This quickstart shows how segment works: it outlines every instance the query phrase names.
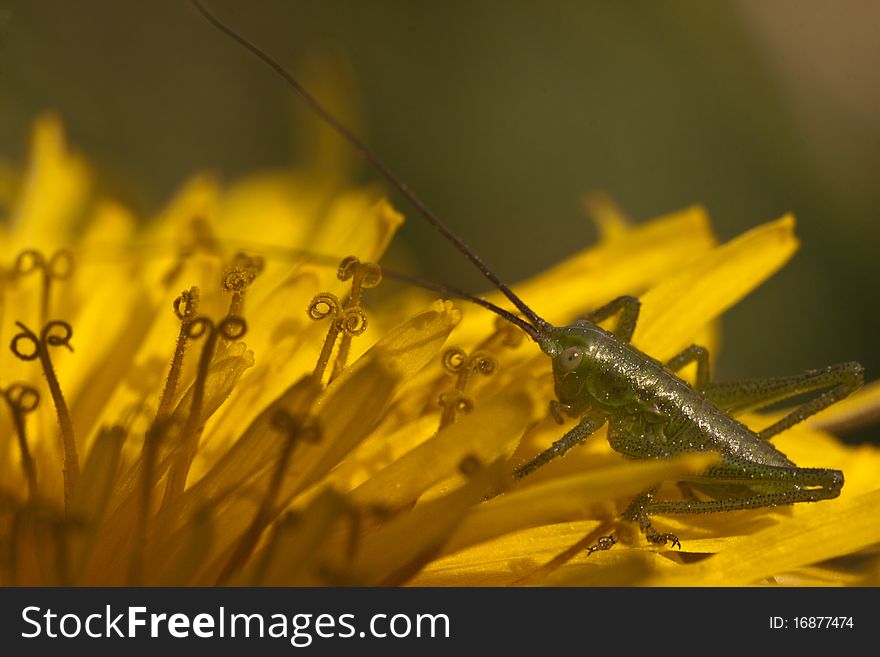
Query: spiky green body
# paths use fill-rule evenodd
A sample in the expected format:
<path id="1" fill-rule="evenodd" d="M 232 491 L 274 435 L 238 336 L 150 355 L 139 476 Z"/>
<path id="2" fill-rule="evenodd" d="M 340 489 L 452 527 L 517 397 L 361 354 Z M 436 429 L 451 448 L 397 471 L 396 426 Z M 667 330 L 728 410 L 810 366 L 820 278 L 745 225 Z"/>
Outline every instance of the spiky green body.
<path id="1" fill-rule="evenodd" d="M 843 486 L 843 473 L 834 469 L 798 467 L 768 440 L 772 437 L 849 394 L 862 384 L 862 367 L 856 363 L 846 363 L 793 376 L 726 383 L 710 383 L 707 350 L 693 344 L 665 364 L 652 358 L 629 343 L 637 322 L 640 304 L 635 297 L 621 297 L 594 312 L 590 317 L 566 327 L 538 325 L 540 347 L 552 360 L 557 399 L 550 406 L 560 422 L 562 413 L 581 421 L 543 453 L 516 469 L 517 479 L 525 476 L 584 440 L 607 421 L 610 447 L 627 457 L 663 459 L 686 453 L 705 452 L 719 455 L 719 463 L 680 481 L 686 499 L 665 501 L 654 499 L 661 482 L 638 495 L 623 514 L 624 519 L 637 521 L 651 543 L 679 545 L 677 537 L 655 531 L 648 516 L 655 513 L 700 513 L 764 507 L 835 498 Z M 824 393 L 803 404 L 772 425 L 756 432 L 735 418 L 732 412 L 762 407 L 803 393 L 826 389 Z M 691 361 L 697 364 L 697 383 L 692 386 L 676 373 Z M 615 331 L 607 331 L 597 324 L 614 316 L 620 316 Z M 595 549 L 607 549 L 614 541 L 607 541 Z"/>
<path id="2" fill-rule="evenodd" d="M 579 346 L 584 352 L 583 362 L 574 370 L 566 371 L 554 360 L 555 392 L 560 403 L 572 417 L 579 417 L 590 408 L 605 413 L 611 422 L 609 441 L 615 450 L 630 458 L 667 458 L 687 452 L 713 452 L 722 456 L 725 461 L 744 465 L 757 464 L 794 467 L 793 463 L 771 444 L 710 401 L 705 395 L 671 372 L 660 363 L 602 328 L 586 321 L 571 326 L 554 330 L 551 335 L 565 349 Z"/>

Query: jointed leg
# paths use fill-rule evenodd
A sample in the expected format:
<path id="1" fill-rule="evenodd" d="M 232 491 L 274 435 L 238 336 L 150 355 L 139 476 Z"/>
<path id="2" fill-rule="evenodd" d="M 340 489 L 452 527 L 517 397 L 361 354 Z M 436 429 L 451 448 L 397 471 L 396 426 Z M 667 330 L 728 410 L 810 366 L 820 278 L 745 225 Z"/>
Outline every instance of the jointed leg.
<path id="1" fill-rule="evenodd" d="M 647 490 L 637 497 L 623 514 L 624 519 L 638 521 L 649 542 L 662 543 L 669 539 L 674 546 L 678 542 L 674 535 L 657 533 L 651 525 L 647 516 L 658 513 L 708 513 L 761 508 L 832 499 L 838 496 L 844 482 L 842 472 L 829 469 L 770 466 L 757 464 L 739 465 L 722 465 L 710 467 L 706 474 L 690 477 L 686 481 L 699 487 L 703 484 L 722 493 L 727 485 L 738 491 L 747 486 L 755 492 L 750 495 L 737 494 L 731 497 L 708 500 L 657 501 L 653 499 L 656 488 Z"/>
<path id="2" fill-rule="evenodd" d="M 602 414 L 586 413 L 578 424 L 556 441 L 547 449 L 539 454 L 534 458 L 516 469 L 513 474 L 515 479 L 521 479 L 555 458 L 562 455 L 577 444 L 582 442 L 604 424 L 606 419 Z"/>
<path id="3" fill-rule="evenodd" d="M 621 296 L 588 314 L 586 319 L 593 324 L 597 324 L 619 313 L 621 313 L 616 326 L 612 332 L 616 337 L 625 342 L 629 342 L 635 330 L 641 305 L 639 299 L 633 296 Z"/>
<path id="4" fill-rule="evenodd" d="M 688 499 L 681 501 L 655 501 L 654 497 L 659 487 L 655 486 L 644 491 L 633 500 L 622 516 L 626 520 L 637 522 L 649 542 L 662 545 L 669 541 L 673 547 L 681 545 L 674 534 L 658 532 L 652 525 L 649 516 L 657 513 L 704 513 L 763 508 L 797 503 L 831 499 L 838 496 L 843 485 L 843 474 L 839 471 L 830 469 L 785 467 L 754 464 L 738 465 L 721 464 L 710 468 L 705 474 L 686 478 L 686 484 L 705 485 L 723 493 L 725 485 L 737 490 L 750 486 L 755 492 L 751 495 L 738 494 L 732 497 L 708 500 Z"/>
<path id="5" fill-rule="evenodd" d="M 688 477 L 686 481 L 699 488 L 714 487 L 719 491 L 723 491 L 725 486 L 751 489 L 753 494 L 745 496 L 731 496 L 726 499 L 713 495 L 713 502 L 723 502 L 726 506 L 722 510 L 735 510 L 739 508 L 756 508 L 756 506 L 773 506 L 804 501 L 818 501 L 837 497 L 844 483 L 843 474 L 837 470 L 822 468 L 805 468 L 748 463 L 748 464 L 722 464 L 710 467 L 705 474 Z M 765 504 L 759 505 L 755 502 L 748 502 L 747 506 L 736 507 L 743 499 L 754 500 L 760 498 Z"/>
<path id="6" fill-rule="evenodd" d="M 827 389 L 824 393 L 797 407 L 780 420 L 758 433 L 762 438 L 767 439 L 791 427 L 852 393 L 863 384 L 863 368 L 856 362 L 835 365 L 816 370 L 811 370 L 794 376 L 708 384 L 703 391 L 708 399 L 723 409 L 732 412 L 759 409 L 797 395 Z"/>
<path id="7" fill-rule="evenodd" d="M 817 489 L 795 490 L 777 493 L 757 494 L 753 496 L 715 500 L 687 501 L 666 501 L 654 502 L 645 507 L 645 512 L 649 514 L 664 513 L 688 514 L 697 513 L 711 513 L 729 511 L 766 508 L 782 505 L 787 505 L 804 502 L 815 502 L 833 498 L 839 495 L 840 487 L 829 489 Z M 828 472 L 834 473 L 842 478 L 840 471 L 829 470 Z"/>
<path id="8" fill-rule="evenodd" d="M 679 540 L 674 534 L 658 532 L 653 526 L 648 516 L 654 503 L 654 496 L 659 488 L 659 484 L 640 493 L 630 504 L 622 516 L 626 520 L 638 522 L 640 529 L 650 543 L 658 545 L 665 545 L 668 541 L 674 547 L 681 548 Z"/>
<path id="9" fill-rule="evenodd" d="M 708 386 L 711 378 L 710 373 L 709 352 L 705 347 L 693 344 L 688 347 L 665 363 L 665 367 L 674 373 L 676 373 L 692 362 L 696 361 L 697 366 L 695 388 L 698 390 L 702 390 Z"/>

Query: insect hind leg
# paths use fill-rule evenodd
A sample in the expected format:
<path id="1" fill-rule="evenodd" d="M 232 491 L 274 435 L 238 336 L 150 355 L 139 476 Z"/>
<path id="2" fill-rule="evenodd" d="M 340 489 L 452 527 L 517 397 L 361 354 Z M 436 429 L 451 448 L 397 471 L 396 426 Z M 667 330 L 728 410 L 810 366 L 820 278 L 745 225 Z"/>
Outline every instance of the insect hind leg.
<path id="1" fill-rule="evenodd" d="M 738 503 L 742 500 L 747 500 L 741 508 L 756 508 L 801 502 L 816 501 L 832 499 L 838 496 L 844 483 L 842 471 L 823 468 L 808 468 L 747 463 L 737 465 L 723 464 L 712 466 L 703 474 L 686 478 L 687 482 L 703 490 L 708 486 L 722 492 L 726 489 L 748 489 L 752 494 L 742 494 L 732 498 L 722 498 L 711 501 Z M 732 507 L 721 510 L 736 510 Z"/>
<path id="2" fill-rule="evenodd" d="M 844 483 L 843 473 L 838 470 L 819 468 L 804 468 L 750 464 L 746 466 L 732 466 L 721 465 L 710 468 L 705 474 L 692 477 L 684 480 L 701 491 L 710 491 L 717 499 L 703 500 L 661 501 L 649 500 L 638 509 L 645 515 L 664 513 L 684 514 L 705 513 L 764 508 L 806 502 L 813 502 L 835 498 L 839 495 Z M 726 497 L 722 496 L 727 490 L 736 492 Z M 744 488 L 751 489 L 751 494 L 743 493 Z"/>
<path id="3" fill-rule="evenodd" d="M 821 394 L 795 408 L 782 418 L 758 433 L 761 438 L 768 439 L 841 400 L 859 388 L 863 382 L 863 368 L 859 363 L 849 362 L 809 371 L 792 376 L 729 382 L 710 383 L 702 390 L 708 399 L 729 413 L 763 408 L 769 405 L 802 394 L 826 390 Z"/>
<path id="4" fill-rule="evenodd" d="M 670 542 L 672 546 L 681 545 L 674 534 L 657 532 L 648 516 L 661 513 L 681 514 L 710 513 L 763 508 L 832 499 L 838 496 L 844 482 L 843 473 L 833 469 L 774 466 L 750 463 L 743 465 L 720 465 L 711 467 L 705 474 L 687 478 L 684 482 L 701 491 L 717 497 L 717 499 L 654 500 L 659 485 L 645 490 L 634 499 L 622 515 L 623 519 L 637 522 L 649 542 L 661 545 Z"/>

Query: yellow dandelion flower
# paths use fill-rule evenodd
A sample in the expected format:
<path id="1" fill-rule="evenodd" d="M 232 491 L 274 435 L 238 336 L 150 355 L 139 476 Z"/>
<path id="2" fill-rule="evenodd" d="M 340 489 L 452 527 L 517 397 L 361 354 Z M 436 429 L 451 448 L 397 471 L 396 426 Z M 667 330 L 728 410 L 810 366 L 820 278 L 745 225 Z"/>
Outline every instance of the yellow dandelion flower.
<path id="1" fill-rule="evenodd" d="M 706 467 L 714 457 L 697 454 L 666 460 L 626 461 L 610 449 L 601 428 L 587 443 L 517 483 L 510 478 L 514 468 L 549 446 L 563 431 L 546 410 L 554 385 L 547 359 L 515 329 L 479 308 L 437 300 L 402 318 L 421 296 L 383 306 L 363 295 L 382 278 L 377 263 L 403 217 L 370 189 L 333 190 L 292 176 L 259 176 L 226 189 L 207 175 L 192 179 L 156 218 L 139 223 L 128 209 L 96 196 L 86 161 L 68 150 L 59 121 L 48 115 L 36 123 L 28 168 L 3 175 L 9 215 L 3 224 L 2 337 L 0 441 L 0 582 L 6 585 L 406 585 L 627 584 L 876 583 L 880 529 L 872 520 L 880 450 L 843 445 L 823 430 L 877 404 L 875 386 L 783 433 L 776 443 L 798 465 L 841 468 L 847 476 L 840 498 L 816 504 L 702 515 L 657 517 L 657 524 L 681 537 L 681 551 L 650 546 L 615 520 L 632 496 L 658 481 L 673 481 Z M 633 343 L 662 361 L 694 342 L 715 348 L 717 317 L 785 263 L 797 248 L 792 217 L 784 217 L 717 247 L 704 209 L 695 207 L 631 227 L 606 199 L 590 200 L 603 236 L 601 242 L 514 289 L 546 319 L 563 324 L 622 294 L 641 294 L 642 316 Z M 612 528 L 621 540 L 611 551 L 586 550 Z M 302 252 L 304 246 L 340 258 L 338 271 Z M 750 427 L 766 426 L 775 416 L 743 415 Z"/>

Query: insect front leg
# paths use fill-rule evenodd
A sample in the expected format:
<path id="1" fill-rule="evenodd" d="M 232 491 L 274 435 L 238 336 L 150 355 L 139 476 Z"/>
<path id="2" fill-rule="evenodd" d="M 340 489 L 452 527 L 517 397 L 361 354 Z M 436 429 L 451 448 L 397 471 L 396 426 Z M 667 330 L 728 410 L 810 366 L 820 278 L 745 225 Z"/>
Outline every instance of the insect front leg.
<path id="1" fill-rule="evenodd" d="M 589 412 L 584 415 L 579 423 L 544 451 L 531 460 L 520 466 L 513 472 L 514 479 L 521 479 L 555 458 L 562 455 L 576 445 L 582 442 L 604 424 L 606 420 L 605 415 L 597 412 Z"/>
<path id="2" fill-rule="evenodd" d="M 792 376 L 708 384 L 702 391 L 708 399 L 729 413 L 763 408 L 773 403 L 802 394 L 827 389 L 824 393 L 798 406 L 781 419 L 758 433 L 761 438 L 768 439 L 848 396 L 863 384 L 863 368 L 859 363 L 851 362 L 834 365 Z"/>
<path id="3" fill-rule="evenodd" d="M 563 424 L 565 420 L 563 414 L 568 414 L 572 407 L 570 404 L 563 404 L 557 400 L 554 399 L 549 402 L 549 411 L 554 420 L 558 424 Z"/>
<path id="4" fill-rule="evenodd" d="M 619 313 L 619 318 L 617 324 L 612 332 L 617 338 L 625 342 L 630 341 L 637 325 L 641 302 L 637 297 L 627 295 L 616 298 L 607 304 L 593 311 L 585 319 L 593 324 L 597 324 Z"/>

